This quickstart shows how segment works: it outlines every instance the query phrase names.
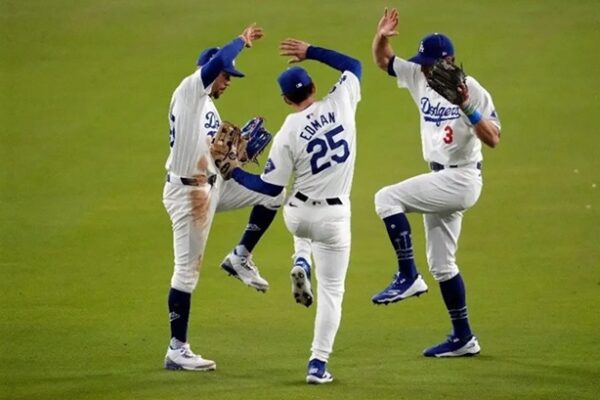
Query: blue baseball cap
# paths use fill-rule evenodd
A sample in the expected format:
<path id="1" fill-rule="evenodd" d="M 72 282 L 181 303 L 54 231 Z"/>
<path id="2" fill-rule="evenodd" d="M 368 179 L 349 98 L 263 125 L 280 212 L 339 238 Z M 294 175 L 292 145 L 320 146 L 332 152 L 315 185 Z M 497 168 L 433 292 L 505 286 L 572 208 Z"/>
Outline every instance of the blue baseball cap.
<path id="1" fill-rule="evenodd" d="M 424 37 L 420 43 L 417 55 L 408 60 L 421 65 L 433 65 L 438 59 L 454 55 L 454 48 L 451 39 L 444 34 L 434 33 Z"/>
<path id="2" fill-rule="evenodd" d="M 312 82 L 312 80 L 305 69 L 296 66 L 288 69 L 279 75 L 278 82 L 281 89 L 282 95 L 287 95 L 292 93 L 303 87 L 309 86 Z"/>
<path id="3" fill-rule="evenodd" d="M 214 48 L 209 48 L 204 50 L 199 56 L 197 62 L 197 66 L 202 66 L 209 62 L 216 54 L 221 48 L 216 47 L 212 47 Z M 234 60 L 232 62 L 224 67 L 222 70 L 232 76 L 239 77 L 244 77 L 245 75 L 241 72 L 235 68 Z"/>

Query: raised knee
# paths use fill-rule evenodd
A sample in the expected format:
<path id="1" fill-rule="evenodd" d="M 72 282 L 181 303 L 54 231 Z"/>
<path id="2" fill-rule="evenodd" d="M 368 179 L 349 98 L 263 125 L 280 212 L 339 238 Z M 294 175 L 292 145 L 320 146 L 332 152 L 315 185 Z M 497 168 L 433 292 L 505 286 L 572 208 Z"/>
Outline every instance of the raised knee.
<path id="1" fill-rule="evenodd" d="M 284 202 L 286 197 L 286 193 L 287 193 L 285 188 L 284 187 L 282 191 L 278 196 L 272 197 L 268 197 L 266 196 L 264 201 L 261 205 L 268 209 L 272 210 L 276 210 L 279 209 Z"/>
<path id="2" fill-rule="evenodd" d="M 404 208 L 401 203 L 395 204 L 391 195 L 391 191 L 389 186 L 388 186 L 381 189 L 375 194 L 374 199 L 375 209 L 378 216 L 382 219 L 395 214 L 405 212 Z"/>
<path id="3" fill-rule="evenodd" d="M 437 282 L 443 282 L 451 279 L 459 273 L 459 268 L 455 265 L 446 265 L 444 264 L 436 265 L 435 264 L 430 266 L 430 271 L 432 275 Z"/>

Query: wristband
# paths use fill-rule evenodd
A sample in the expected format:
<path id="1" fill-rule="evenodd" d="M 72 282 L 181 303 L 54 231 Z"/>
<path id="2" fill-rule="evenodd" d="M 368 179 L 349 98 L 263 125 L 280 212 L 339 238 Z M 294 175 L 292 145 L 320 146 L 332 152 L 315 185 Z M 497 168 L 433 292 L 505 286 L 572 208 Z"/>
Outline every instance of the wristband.
<path id="1" fill-rule="evenodd" d="M 475 110 L 471 115 L 467 115 L 468 118 L 472 125 L 476 125 L 482 118 L 481 114 L 480 112 Z"/>
<path id="2" fill-rule="evenodd" d="M 468 118 L 472 125 L 474 125 L 478 123 L 482 118 L 481 114 L 472 103 L 468 103 L 470 104 L 465 105 L 463 109 L 462 109 L 465 114 Z"/>

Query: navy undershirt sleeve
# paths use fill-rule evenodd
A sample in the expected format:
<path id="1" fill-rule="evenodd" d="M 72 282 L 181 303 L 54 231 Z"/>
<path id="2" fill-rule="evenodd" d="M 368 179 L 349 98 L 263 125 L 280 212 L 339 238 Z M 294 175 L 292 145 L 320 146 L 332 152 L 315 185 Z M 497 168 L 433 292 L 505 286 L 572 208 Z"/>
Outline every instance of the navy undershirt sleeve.
<path id="1" fill-rule="evenodd" d="M 211 60 L 202 67 L 201 73 L 201 77 L 204 88 L 208 87 L 214 81 L 225 66 L 230 64 L 241 51 L 244 47 L 245 43 L 242 38 L 238 37 L 220 49 Z"/>
<path id="2" fill-rule="evenodd" d="M 392 76 L 396 77 L 396 74 L 393 67 L 395 56 L 392 56 L 389 61 L 387 67 L 387 71 L 390 76 Z"/>
<path id="3" fill-rule="evenodd" d="M 274 197 L 280 194 L 283 190 L 283 186 L 274 185 L 263 181 L 259 175 L 255 175 L 247 172 L 240 168 L 235 168 L 232 173 L 232 178 L 238 183 L 246 188 L 250 190 Z"/>
<path id="4" fill-rule="evenodd" d="M 360 61 L 348 56 L 335 51 L 315 46 L 309 46 L 306 55 L 307 59 L 314 59 L 342 72 L 347 71 L 352 72 L 360 81 L 362 73 L 362 67 Z"/>

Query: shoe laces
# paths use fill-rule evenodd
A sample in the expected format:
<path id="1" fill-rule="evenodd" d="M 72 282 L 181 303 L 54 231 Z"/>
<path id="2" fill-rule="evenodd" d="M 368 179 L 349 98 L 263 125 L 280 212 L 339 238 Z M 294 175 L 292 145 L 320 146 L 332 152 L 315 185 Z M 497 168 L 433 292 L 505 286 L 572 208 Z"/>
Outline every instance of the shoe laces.
<path id="1" fill-rule="evenodd" d="M 252 259 L 252 255 L 251 254 L 245 257 L 241 256 L 240 260 L 242 267 L 249 270 L 254 271 L 258 273 L 258 269 L 256 265 L 253 261 Z"/>
<path id="2" fill-rule="evenodd" d="M 449 334 L 448 336 L 447 334 L 447 338 L 446 342 L 449 343 L 456 343 L 461 341 L 461 339 L 453 334 Z"/>
<path id="3" fill-rule="evenodd" d="M 391 284 L 390 283 L 390 288 L 393 288 L 398 287 L 412 281 L 404 275 L 403 276 L 400 272 L 396 272 L 398 273 L 394 274 L 393 280 Z M 411 280 L 414 281 L 415 279 Z"/>
<path id="4" fill-rule="evenodd" d="M 308 370 L 308 374 L 310 375 L 322 377 L 326 375 L 327 374 L 326 363 L 319 360 L 311 360 L 309 363 Z"/>
<path id="5" fill-rule="evenodd" d="M 392 278 L 392 281 L 386 289 L 386 290 L 397 289 L 400 285 L 401 284 L 400 281 L 401 280 L 400 275 L 399 273 L 395 273 Z"/>
<path id="6" fill-rule="evenodd" d="M 187 343 L 183 345 L 180 350 L 182 355 L 187 358 L 189 358 L 202 357 L 200 356 L 195 354 L 191 349 L 190 345 Z"/>

